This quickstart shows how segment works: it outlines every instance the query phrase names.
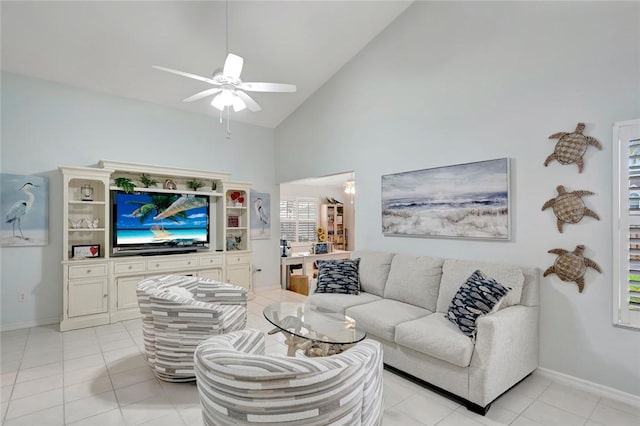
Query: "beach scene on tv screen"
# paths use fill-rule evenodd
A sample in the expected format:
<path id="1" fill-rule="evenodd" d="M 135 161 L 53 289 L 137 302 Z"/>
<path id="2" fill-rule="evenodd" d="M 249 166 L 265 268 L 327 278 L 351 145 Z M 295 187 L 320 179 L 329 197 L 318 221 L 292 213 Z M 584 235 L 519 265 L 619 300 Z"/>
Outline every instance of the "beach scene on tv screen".
<path id="1" fill-rule="evenodd" d="M 178 242 L 206 242 L 208 238 L 208 198 L 191 195 L 140 193 L 133 194 L 115 193 L 116 222 L 113 224 L 115 229 L 115 241 L 117 245 L 127 245 Z"/>

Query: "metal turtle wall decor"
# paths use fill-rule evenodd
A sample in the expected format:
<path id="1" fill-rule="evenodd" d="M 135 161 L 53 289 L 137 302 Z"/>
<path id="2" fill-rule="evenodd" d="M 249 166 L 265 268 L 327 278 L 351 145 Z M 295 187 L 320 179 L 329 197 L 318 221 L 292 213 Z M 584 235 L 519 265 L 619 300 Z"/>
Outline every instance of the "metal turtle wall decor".
<path id="1" fill-rule="evenodd" d="M 576 163 L 581 174 L 584 164 L 583 156 L 589 146 L 594 146 L 601 150 L 602 146 L 598 140 L 592 137 L 583 134 L 585 123 L 579 122 L 574 132 L 559 132 L 549 136 L 549 139 L 558 139 L 553 153 L 547 157 L 544 163 L 545 167 L 554 159 L 564 165 Z"/>
<path id="2" fill-rule="evenodd" d="M 547 201 L 546 201 L 541 210 L 543 211 L 551 206 L 557 219 L 557 227 L 560 233 L 563 233 L 563 223 L 578 223 L 585 215 L 600 220 L 599 216 L 593 211 L 586 207 L 582 197 L 588 195 L 596 195 L 592 191 L 580 190 L 571 192 L 567 192 L 564 186 L 558 185 L 556 189 L 559 195 Z"/>
<path id="3" fill-rule="evenodd" d="M 574 281 L 577 285 L 580 293 L 582 293 L 584 288 L 584 277 L 587 267 L 591 267 L 601 273 L 600 267 L 593 261 L 583 256 L 585 245 L 577 245 L 573 252 L 558 248 L 547 251 L 558 256 L 553 265 L 543 272 L 544 277 L 556 273 L 562 281 L 569 282 Z"/>

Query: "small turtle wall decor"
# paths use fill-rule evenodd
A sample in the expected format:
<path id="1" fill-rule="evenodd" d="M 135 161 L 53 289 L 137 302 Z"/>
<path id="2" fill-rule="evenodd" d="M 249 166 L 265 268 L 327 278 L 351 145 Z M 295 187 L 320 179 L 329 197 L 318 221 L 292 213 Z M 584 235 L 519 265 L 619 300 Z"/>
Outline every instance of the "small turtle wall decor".
<path id="1" fill-rule="evenodd" d="M 600 267 L 593 261 L 583 256 L 585 245 L 577 245 L 573 252 L 558 248 L 550 250 L 547 252 L 558 255 L 558 257 L 552 266 L 543 272 L 544 277 L 555 273 L 562 281 L 569 282 L 574 281 L 577 285 L 580 293 L 582 293 L 584 288 L 584 276 L 587 267 L 591 267 L 601 273 Z"/>
<path id="2" fill-rule="evenodd" d="M 541 210 L 543 211 L 551 206 L 557 219 L 557 227 L 560 233 L 563 233 L 563 223 L 578 223 L 585 215 L 600 220 L 599 216 L 593 211 L 587 208 L 581 197 L 588 195 L 595 195 L 592 191 L 580 190 L 571 192 L 567 192 L 564 186 L 558 185 L 556 189 L 559 195 L 547 201 L 546 201 Z"/>
<path id="3" fill-rule="evenodd" d="M 564 165 L 576 163 L 581 174 L 584 164 L 583 157 L 589 145 L 594 146 L 601 150 L 602 146 L 598 140 L 592 137 L 582 134 L 586 124 L 579 122 L 574 132 L 559 132 L 549 136 L 549 139 L 558 139 L 553 153 L 547 157 L 544 163 L 545 167 L 554 159 Z"/>

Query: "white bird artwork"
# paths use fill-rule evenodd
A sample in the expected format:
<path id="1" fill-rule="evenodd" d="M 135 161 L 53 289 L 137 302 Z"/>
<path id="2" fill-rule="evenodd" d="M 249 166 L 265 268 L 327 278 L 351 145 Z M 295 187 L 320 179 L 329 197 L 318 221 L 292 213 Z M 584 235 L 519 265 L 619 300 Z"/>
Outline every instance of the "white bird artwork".
<path id="1" fill-rule="evenodd" d="M 35 200 L 35 196 L 30 191 L 30 189 L 40 187 L 27 181 L 19 190 L 27 195 L 27 200 L 21 200 L 13 204 L 6 214 L 6 223 L 12 223 L 13 229 L 13 237 L 16 238 L 15 230 L 17 225 L 20 234 L 17 238 L 28 239 L 23 233 L 21 229 L 21 220 L 31 209 Z"/>
<path id="2" fill-rule="evenodd" d="M 267 213 L 266 212 L 263 207 L 263 199 L 258 197 L 254 203 L 254 207 L 258 218 L 262 224 L 262 232 L 266 231 L 265 230 L 265 226 L 269 224 L 268 217 Z"/>

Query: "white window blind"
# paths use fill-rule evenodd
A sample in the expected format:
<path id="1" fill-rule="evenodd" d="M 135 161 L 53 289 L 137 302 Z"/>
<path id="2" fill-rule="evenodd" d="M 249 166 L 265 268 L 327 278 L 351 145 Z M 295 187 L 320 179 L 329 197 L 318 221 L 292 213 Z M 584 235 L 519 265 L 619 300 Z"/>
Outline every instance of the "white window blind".
<path id="1" fill-rule="evenodd" d="M 280 204 L 280 235 L 291 242 L 310 242 L 315 241 L 318 216 L 318 203 L 316 199 L 299 197 L 294 199 L 281 199 Z"/>
<path id="2" fill-rule="evenodd" d="M 614 279 L 613 288 L 613 319 L 615 324 L 640 328 L 640 119 L 617 123 L 614 126 L 613 143 L 614 147 L 613 182 L 614 207 L 613 224 L 614 251 L 613 256 Z"/>

